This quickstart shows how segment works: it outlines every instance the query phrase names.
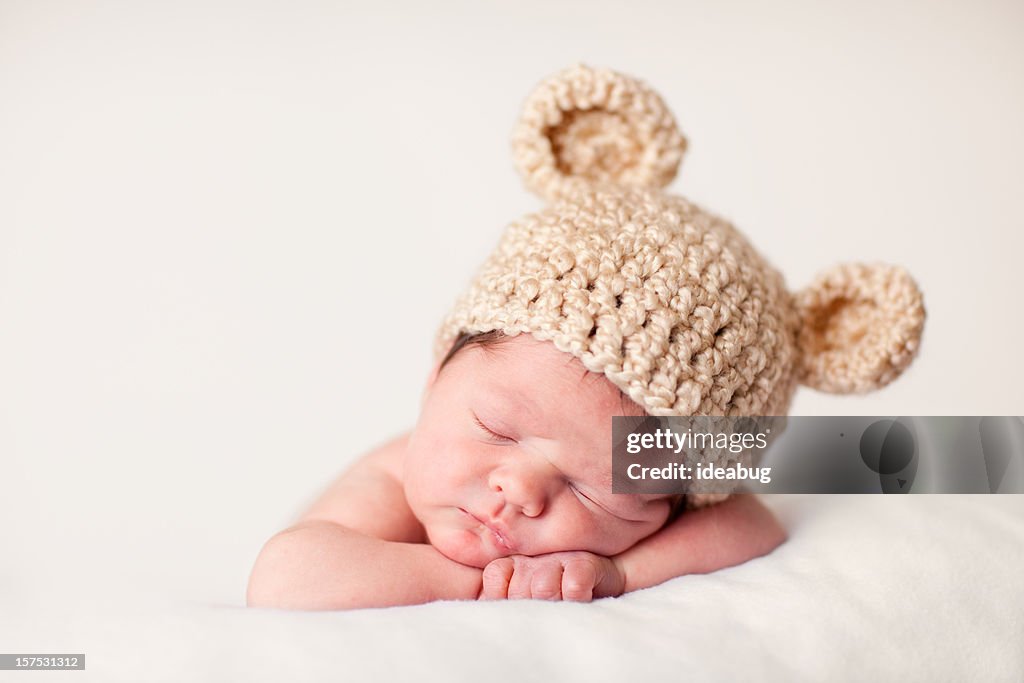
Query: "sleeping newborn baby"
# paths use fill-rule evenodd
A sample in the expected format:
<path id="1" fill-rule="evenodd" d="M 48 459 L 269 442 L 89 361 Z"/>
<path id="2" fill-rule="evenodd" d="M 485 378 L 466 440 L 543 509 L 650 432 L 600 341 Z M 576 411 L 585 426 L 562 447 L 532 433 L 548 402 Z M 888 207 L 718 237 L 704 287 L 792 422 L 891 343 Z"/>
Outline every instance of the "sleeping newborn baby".
<path id="1" fill-rule="evenodd" d="M 658 191 L 673 178 L 686 144 L 661 99 L 642 82 L 613 72 L 576 66 L 542 83 L 528 100 L 514 138 L 515 159 L 529 187 L 553 202 L 548 208 L 513 223 L 441 326 L 435 342 L 435 361 L 414 429 L 356 461 L 294 526 L 270 538 L 257 559 L 248 587 L 249 605 L 305 609 L 331 609 L 412 604 L 444 599 L 532 598 L 585 601 L 652 586 L 684 574 L 709 572 L 767 554 L 786 538 L 781 526 L 753 495 L 627 495 L 611 493 L 612 417 L 616 415 L 785 415 L 798 382 L 831 392 L 865 391 L 883 386 L 900 374 L 916 354 L 925 317 L 920 292 L 908 274 L 896 266 L 852 264 L 834 267 L 803 291 L 791 295 L 777 273 L 731 225 L 684 200 Z"/>
<path id="2" fill-rule="evenodd" d="M 764 554 L 781 542 L 785 534 L 763 506 L 743 496 L 700 512 L 682 514 L 670 529 L 664 527 L 676 502 L 668 497 L 611 494 L 611 416 L 643 412 L 602 376 L 586 370 L 578 360 L 526 334 L 513 337 L 490 334 L 460 339 L 456 350 L 435 371 L 424 396 L 421 415 L 414 430 L 362 459 L 343 475 L 297 525 L 270 540 L 256 564 L 249 587 L 249 605 L 320 609 L 408 604 L 440 599 L 512 598 L 523 597 L 576 600 L 620 594 L 688 572 L 704 572 Z"/>

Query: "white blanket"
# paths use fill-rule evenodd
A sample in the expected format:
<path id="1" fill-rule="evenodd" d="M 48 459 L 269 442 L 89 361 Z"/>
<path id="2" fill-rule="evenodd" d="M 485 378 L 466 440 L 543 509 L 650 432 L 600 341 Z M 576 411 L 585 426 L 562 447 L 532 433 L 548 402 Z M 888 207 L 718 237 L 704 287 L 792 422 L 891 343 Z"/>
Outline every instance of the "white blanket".
<path id="1" fill-rule="evenodd" d="M 77 681 L 385 681 L 418 679 L 431 681 L 650 680 L 953 680 L 1020 681 L 1024 675 L 1024 496 L 782 496 L 765 498 L 789 530 L 790 540 L 769 556 L 712 575 L 682 577 L 653 588 L 588 604 L 527 602 L 455 602 L 350 612 L 298 613 L 167 599 L 167 591 L 116 591 L 55 600 L 38 590 L 17 595 L 5 590 L 0 642 L 3 652 L 85 652 L 86 672 L 52 674 Z M 0 680 L 20 680 L 23 674 L 0 671 Z M 27 577 L 14 577 L 14 584 L 32 585 Z"/>

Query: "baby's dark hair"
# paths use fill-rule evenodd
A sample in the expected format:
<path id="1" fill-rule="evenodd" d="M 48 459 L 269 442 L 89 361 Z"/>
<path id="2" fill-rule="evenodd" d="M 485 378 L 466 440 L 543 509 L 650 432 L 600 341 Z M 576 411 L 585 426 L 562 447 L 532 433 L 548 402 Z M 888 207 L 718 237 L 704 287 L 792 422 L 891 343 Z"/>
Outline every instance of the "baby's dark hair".
<path id="1" fill-rule="evenodd" d="M 463 333 L 456 339 L 447 353 L 440 363 L 438 372 L 461 350 L 470 346 L 477 346 L 483 349 L 494 349 L 512 338 L 499 330 L 480 333 Z M 666 524 L 679 515 L 685 507 L 685 494 L 675 494 L 668 498 L 671 505 L 669 517 Z M 632 404 L 635 409 L 639 408 L 641 412 L 641 417 L 646 417 L 647 413 L 624 394 L 620 391 L 620 399 L 624 415 L 627 411 L 627 402 Z"/>
<path id="2" fill-rule="evenodd" d="M 446 355 L 441 362 L 439 368 L 439 372 L 455 355 L 460 350 L 468 346 L 476 345 L 483 349 L 496 347 L 511 338 L 500 331 L 496 330 L 482 333 L 463 333 L 456 339 Z"/>

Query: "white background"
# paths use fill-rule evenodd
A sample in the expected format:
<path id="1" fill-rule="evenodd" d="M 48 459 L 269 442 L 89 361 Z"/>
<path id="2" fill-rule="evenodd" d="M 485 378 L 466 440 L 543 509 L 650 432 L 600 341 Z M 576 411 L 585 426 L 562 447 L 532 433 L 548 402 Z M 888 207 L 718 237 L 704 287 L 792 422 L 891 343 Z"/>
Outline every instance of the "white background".
<path id="1" fill-rule="evenodd" d="M 673 190 L 735 222 L 784 274 L 794 290 L 837 261 L 883 260 L 906 265 L 924 291 L 928 316 L 920 357 L 902 379 L 877 394 L 839 398 L 801 390 L 794 414 L 1022 414 L 1024 326 L 1020 314 L 1024 168 L 1024 6 L 1016 2 L 634 2 L 403 3 L 0 2 L 0 604 L 16 595 L 39 602 L 81 586 L 95 601 L 103 586 L 207 604 L 242 605 L 248 571 L 262 542 L 289 522 L 350 460 L 414 422 L 436 324 L 509 221 L 539 207 L 513 171 L 507 140 L 522 100 L 538 80 L 578 60 L 640 76 L 662 93 L 691 143 Z"/>

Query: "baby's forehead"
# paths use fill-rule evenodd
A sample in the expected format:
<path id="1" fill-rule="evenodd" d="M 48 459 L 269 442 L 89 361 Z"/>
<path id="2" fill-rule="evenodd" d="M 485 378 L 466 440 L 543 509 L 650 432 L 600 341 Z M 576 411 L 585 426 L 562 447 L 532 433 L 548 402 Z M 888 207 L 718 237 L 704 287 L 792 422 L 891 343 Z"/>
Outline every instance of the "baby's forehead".
<path id="1" fill-rule="evenodd" d="M 609 389 L 550 380 L 534 377 L 528 382 L 509 383 L 482 378 L 473 391 L 490 409 L 501 413 L 505 418 L 514 419 L 523 427 L 548 435 L 574 439 L 590 447 L 594 438 L 608 440 L 607 447 L 611 447 L 612 418 L 616 416 L 644 416 L 642 409 L 613 387 Z"/>
<path id="2" fill-rule="evenodd" d="M 602 373 L 588 370 L 581 361 L 569 353 L 559 351 L 552 341 L 537 341 L 530 335 L 522 334 L 505 341 L 494 349 L 482 348 L 475 355 L 475 362 L 487 370 L 477 375 L 475 381 L 483 388 L 511 395 L 520 404 L 537 403 L 548 414 L 566 419 L 586 419 L 596 413 L 599 418 L 605 415 L 644 415 L 644 410 L 621 391 Z"/>

